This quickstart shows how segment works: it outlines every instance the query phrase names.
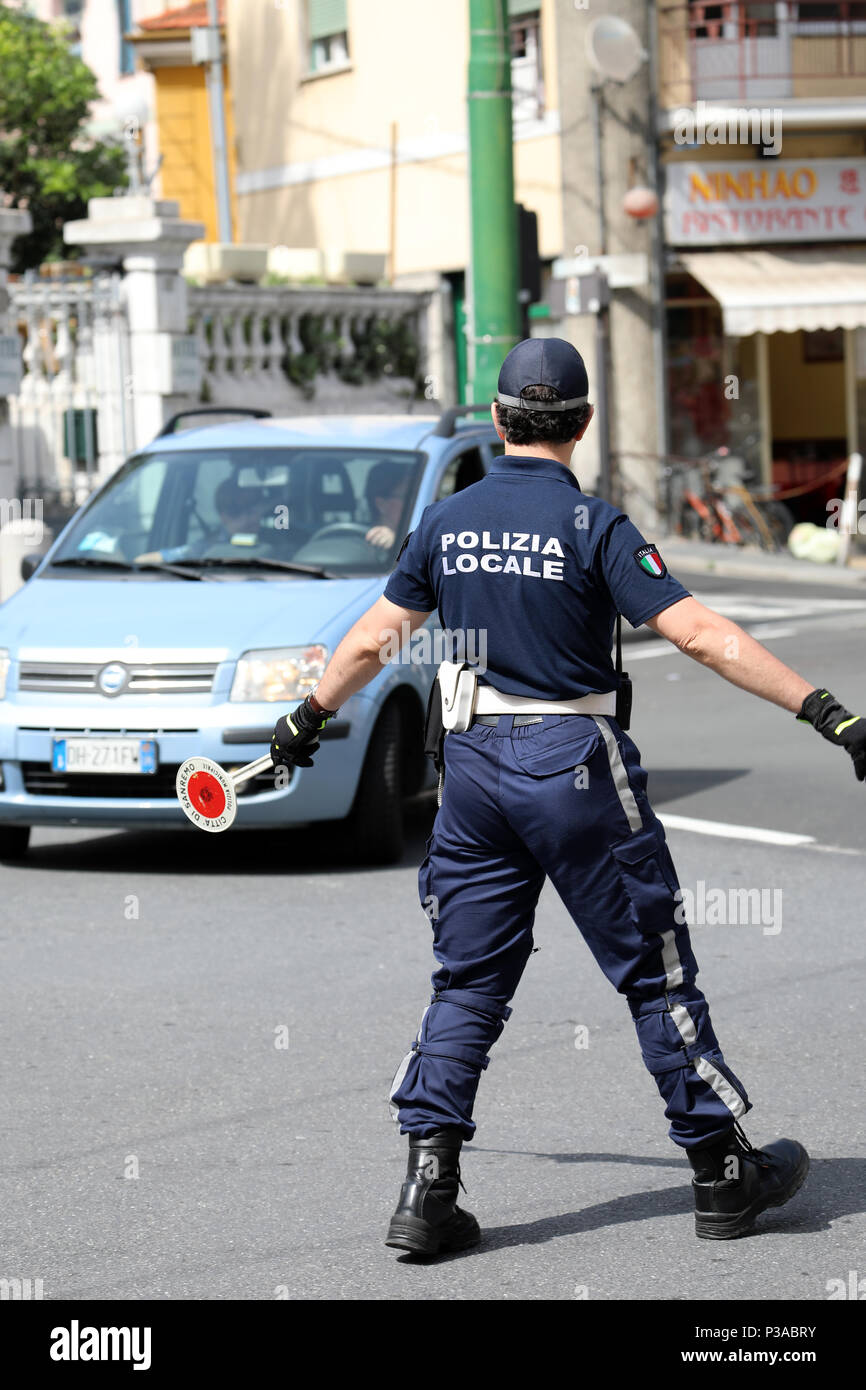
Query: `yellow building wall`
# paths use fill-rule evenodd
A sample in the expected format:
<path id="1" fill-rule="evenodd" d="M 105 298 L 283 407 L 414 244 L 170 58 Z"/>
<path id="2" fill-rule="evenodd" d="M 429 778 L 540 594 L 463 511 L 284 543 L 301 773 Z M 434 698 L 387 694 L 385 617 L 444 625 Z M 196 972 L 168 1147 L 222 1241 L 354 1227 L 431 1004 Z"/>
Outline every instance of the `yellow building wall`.
<path id="1" fill-rule="evenodd" d="M 156 68 L 155 73 L 156 107 L 160 147 L 163 158 L 160 174 L 163 198 L 179 200 L 182 218 L 205 223 L 205 240 L 216 242 L 219 238 L 208 99 L 203 66 Z M 231 207 L 233 228 L 237 228 L 236 200 L 234 196 L 235 158 L 232 107 L 227 70 L 224 70 L 226 121 Z"/>
<path id="2" fill-rule="evenodd" d="M 774 439 L 833 438 L 846 435 L 844 362 L 808 363 L 803 361 L 803 334 L 799 332 L 776 332 L 768 337 L 770 396 L 772 411 L 772 431 Z"/>

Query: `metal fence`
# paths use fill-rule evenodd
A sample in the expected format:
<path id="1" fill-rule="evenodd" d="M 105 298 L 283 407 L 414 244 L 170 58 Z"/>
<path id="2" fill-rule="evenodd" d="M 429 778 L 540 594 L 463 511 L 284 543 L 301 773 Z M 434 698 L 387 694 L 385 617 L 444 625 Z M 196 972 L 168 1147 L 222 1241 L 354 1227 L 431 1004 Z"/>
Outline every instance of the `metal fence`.
<path id="1" fill-rule="evenodd" d="M 166 410 L 203 403 L 227 406 L 258 405 L 282 415 L 403 413 L 439 396 L 439 383 L 424 375 L 429 354 L 431 291 L 416 290 L 240 285 L 188 287 L 181 283 L 187 305 L 189 341 L 201 364 L 201 390 L 197 398 L 173 397 Z M 135 407 L 137 384 L 131 367 L 130 326 L 122 274 L 86 278 L 48 279 L 31 274 L 9 287 L 9 321 L 23 339 L 23 376 L 17 394 L 8 398 L 12 482 L 16 497 L 84 497 L 148 440 L 136 438 Z"/>
<path id="2" fill-rule="evenodd" d="M 111 472 L 129 452 L 132 442 L 132 378 L 129 362 L 129 329 L 122 291 L 122 277 L 116 274 L 86 279 L 39 279 L 32 273 L 19 282 L 9 285 L 9 316 L 23 338 L 24 374 L 17 394 L 9 398 L 12 461 L 18 496 L 87 495 L 97 477 Z"/>
<path id="3" fill-rule="evenodd" d="M 690 4 L 659 5 L 660 81 L 663 105 L 673 107 L 698 100 L 733 100 L 750 103 L 796 98 L 862 96 L 866 87 L 866 0 L 716 0 L 695 0 Z"/>

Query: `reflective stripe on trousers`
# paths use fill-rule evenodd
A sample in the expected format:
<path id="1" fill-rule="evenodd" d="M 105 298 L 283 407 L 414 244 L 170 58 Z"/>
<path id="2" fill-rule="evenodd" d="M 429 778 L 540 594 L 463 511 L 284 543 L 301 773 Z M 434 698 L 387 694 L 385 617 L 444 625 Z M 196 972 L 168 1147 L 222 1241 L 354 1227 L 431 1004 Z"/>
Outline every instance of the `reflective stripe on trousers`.
<path id="1" fill-rule="evenodd" d="M 650 807 L 637 749 L 612 718 L 601 716 L 545 716 L 541 722 L 512 729 L 509 718 L 446 736 L 443 798 L 419 875 L 420 897 L 432 922 L 436 969 L 432 977 L 435 1005 L 426 1010 L 416 1040 L 393 1081 L 392 1098 L 403 1133 L 428 1134 L 443 1126 L 458 1126 L 469 1139 L 476 1130 L 472 1116 L 479 1078 L 510 1011 L 508 1007 L 531 952 L 536 903 L 547 874 L 608 979 L 628 999 L 645 1063 L 665 1100 L 671 1138 L 684 1148 L 722 1136 L 750 1106 L 742 1085 L 726 1065 L 711 1025 L 707 1003 L 695 982 L 697 968 L 686 924 L 678 921 L 677 879 L 662 827 Z M 454 999 L 471 995 L 472 1009 Z"/>

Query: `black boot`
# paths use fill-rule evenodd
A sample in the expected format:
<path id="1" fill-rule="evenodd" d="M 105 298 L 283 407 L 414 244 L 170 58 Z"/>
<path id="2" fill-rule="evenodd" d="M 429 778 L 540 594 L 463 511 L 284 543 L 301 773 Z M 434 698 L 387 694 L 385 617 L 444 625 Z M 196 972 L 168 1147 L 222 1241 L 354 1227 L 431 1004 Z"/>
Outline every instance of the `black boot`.
<path id="1" fill-rule="evenodd" d="M 402 1187 L 399 1203 L 390 1223 L 386 1245 L 418 1255 L 431 1255 L 468 1248 L 480 1242 L 480 1230 L 476 1219 L 456 1206 L 460 1178 L 459 1157 L 463 1136 L 458 1128 L 445 1128 L 426 1138 L 410 1135 L 407 1175 Z"/>
<path id="2" fill-rule="evenodd" d="M 729 1134 L 711 1144 L 686 1151 L 695 1174 L 692 1184 L 695 1198 L 696 1236 L 706 1239 L 732 1239 L 744 1234 L 751 1229 L 758 1214 L 769 1207 L 781 1206 L 797 1192 L 805 1180 L 811 1164 L 807 1152 L 799 1142 L 788 1139 L 777 1140 L 760 1150 L 752 1147 L 738 1125 L 734 1125 Z"/>

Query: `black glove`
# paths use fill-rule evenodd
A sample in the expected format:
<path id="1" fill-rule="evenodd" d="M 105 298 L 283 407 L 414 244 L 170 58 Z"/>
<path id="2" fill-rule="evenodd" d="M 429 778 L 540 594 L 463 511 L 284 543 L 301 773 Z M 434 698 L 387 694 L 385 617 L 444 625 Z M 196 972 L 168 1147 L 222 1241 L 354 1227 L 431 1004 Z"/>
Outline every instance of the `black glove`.
<path id="1" fill-rule="evenodd" d="M 318 734 L 335 712 L 314 713 L 309 695 L 300 706 L 290 714 L 280 718 L 275 727 L 270 749 L 274 770 L 281 766 L 288 768 L 295 766 L 308 767 L 313 766 L 313 755 L 320 749 Z"/>
<path id="2" fill-rule="evenodd" d="M 809 723 L 826 739 L 847 751 L 853 760 L 856 778 L 861 781 L 866 780 L 866 718 L 853 715 L 840 704 L 831 693 L 819 688 L 806 697 L 797 716 L 798 720 Z"/>

